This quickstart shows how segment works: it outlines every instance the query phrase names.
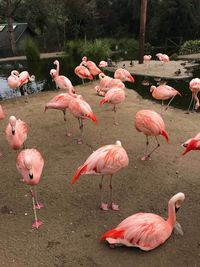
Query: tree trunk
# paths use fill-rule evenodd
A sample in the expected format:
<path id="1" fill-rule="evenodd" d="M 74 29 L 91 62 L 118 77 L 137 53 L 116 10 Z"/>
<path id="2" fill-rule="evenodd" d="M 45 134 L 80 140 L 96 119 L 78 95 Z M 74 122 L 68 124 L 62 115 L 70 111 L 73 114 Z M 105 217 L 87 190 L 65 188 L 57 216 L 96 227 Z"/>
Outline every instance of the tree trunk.
<path id="1" fill-rule="evenodd" d="M 147 4 L 147 0 L 141 0 L 141 4 L 140 17 L 140 31 L 139 48 L 139 64 L 143 64 L 144 49 L 145 37 L 146 20 Z"/>
<path id="2" fill-rule="evenodd" d="M 13 55 L 15 56 L 17 53 L 15 38 L 14 32 L 13 29 L 13 21 L 12 17 L 11 4 L 11 0 L 7 0 L 7 15 L 6 13 L 8 28 L 8 32 L 10 36 L 10 42 Z"/>

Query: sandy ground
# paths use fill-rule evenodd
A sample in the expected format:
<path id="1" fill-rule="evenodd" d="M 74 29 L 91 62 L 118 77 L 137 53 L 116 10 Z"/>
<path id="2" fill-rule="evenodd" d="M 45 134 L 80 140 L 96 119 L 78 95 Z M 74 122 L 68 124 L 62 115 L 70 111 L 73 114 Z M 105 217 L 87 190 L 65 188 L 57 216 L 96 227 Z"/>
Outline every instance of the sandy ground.
<path id="1" fill-rule="evenodd" d="M 63 122 L 63 114 L 59 111 L 53 110 L 43 113 L 45 104 L 58 92 L 45 92 L 30 96 L 29 104 L 25 102 L 23 97 L 13 100 L 1 102 L 6 115 L 5 119 L 0 122 L 0 145 L 3 155 L 0 159 L 1 164 L 0 211 L 0 266 L 13 267 L 68 266 L 66 267 L 83 266 L 91 267 L 99 266 L 119 267 L 123 266 L 152 267 L 169 267 L 173 266 L 194 267 L 200 266 L 200 237 L 199 233 L 200 219 L 200 206 L 199 151 L 191 152 L 182 158 L 181 154 L 183 150 L 180 144 L 187 139 L 199 132 L 200 119 L 199 114 L 194 113 L 187 115 L 181 110 L 171 108 L 162 114 L 170 140 L 168 144 L 160 137 L 161 146 L 152 156 L 150 161 L 142 161 L 138 158 L 143 154 L 145 147 L 145 136 L 134 129 L 134 118 L 137 111 L 141 109 L 153 109 L 160 113 L 160 105 L 150 101 L 144 100 L 134 91 L 126 90 L 127 96 L 125 100 L 117 110 L 118 126 L 113 125 L 113 113 L 110 106 L 102 106 L 98 105 L 100 98 L 95 94 L 94 83 L 84 86 L 78 86 L 77 90 L 91 106 L 99 121 L 98 127 L 90 121 L 85 121 L 84 138 L 84 145 L 77 145 L 76 140 L 79 135 L 78 122 L 71 114 L 67 114 L 69 119 L 69 124 Z M 153 212 L 167 218 L 167 202 L 176 192 L 184 192 L 186 196 L 185 201 L 177 215 L 177 219 L 181 224 L 184 232 L 184 236 L 173 234 L 165 244 L 150 252 L 143 252 L 138 249 L 121 247 L 112 250 L 106 242 L 100 243 L 99 238 L 104 232 L 113 227 L 130 215 L 140 211 Z M 14 115 L 28 123 L 30 129 L 26 145 L 29 148 L 35 147 L 41 152 L 45 160 L 45 164 L 40 184 L 37 186 L 39 199 L 44 203 L 44 208 L 38 211 L 38 216 L 45 224 L 38 230 L 31 230 L 33 218 L 31 199 L 28 186 L 20 182 L 20 175 L 16 172 L 15 160 L 17 152 L 10 149 L 5 139 L 4 131 L 10 115 Z M 88 176 L 82 176 L 74 186 L 70 186 L 70 181 L 77 167 L 84 162 L 91 153 L 102 145 L 114 143 L 120 139 L 128 154 L 130 162 L 128 167 L 118 172 L 114 177 L 114 198 L 120 205 L 120 211 L 102 211 L 98 208 L 100 197 L 98 186 L 100 177 Z M 67 124 L 71 128 L 72 134 L 70 138 L 65 136 Z"/>

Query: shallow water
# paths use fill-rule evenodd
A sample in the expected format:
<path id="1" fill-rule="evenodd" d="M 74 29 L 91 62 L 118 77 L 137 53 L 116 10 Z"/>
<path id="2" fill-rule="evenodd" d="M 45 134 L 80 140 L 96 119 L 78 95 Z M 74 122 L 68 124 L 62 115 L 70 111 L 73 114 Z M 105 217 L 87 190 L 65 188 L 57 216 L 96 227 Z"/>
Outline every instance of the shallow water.
<path id="1" fill-rule="evenodd" d="M 38 65 L 38 63 L 30 65 L 27 65 L 27 61 L 12 62 L 4 63 L 0 63 L 0 99 L 6 99 L 21 95 L 20 91 L 10 89 L 7 84 L 7 78 L 12 70 L 15 69 L 19 71 L 27 70 L 30 75 L 35 75 L 36 79 L 35 82 L 29 83 L 24 87 L 28 94 L 36 93 L 36 92 L 44 90 L 55 90 L 55 84 L 53 83 L 49 73 L 51 69 L 56 67 L 53 63 L 56 58 L 52 58 L 50 59 L 42 59 Z M 188 108 L 191 97 L 191 92 L 189 89 L 189 82 L 192 78 L 186 79 L 166 79 L 167 84 L 178 90 L 183 96 L 176 96 L 172 102 L 171 106 L 182 109 L 186 110 Z M 133 89 L 139 93 L 143 98 L 158 102 L 161 101 L 154 100 L 151 95 L 150 90 L 150 86 L 153 85 L 158 86 L 157 81 L 155 81 L 153 77 L 137 76 L 133 75 L 135 78 L 135 83 L 133 84 L 126 82 L 126 88 Z M 71 81 L 73 85 L 77 85 L 82 82 L 80 78 L 75 75 L 74 68 L 81 62 L 70 61 L 66 58 L 59 58 L 60 66 L 60 74 L 68 77 Z M 193 77 L 200 77 L 200 66 L 193 69 Z M 106 72 L 107 75 L 113 76 L 113 73 Z M 142 85 L 145 80 L 149 85 Z M 167 102 L 165 100 L 165 105 Z"/>

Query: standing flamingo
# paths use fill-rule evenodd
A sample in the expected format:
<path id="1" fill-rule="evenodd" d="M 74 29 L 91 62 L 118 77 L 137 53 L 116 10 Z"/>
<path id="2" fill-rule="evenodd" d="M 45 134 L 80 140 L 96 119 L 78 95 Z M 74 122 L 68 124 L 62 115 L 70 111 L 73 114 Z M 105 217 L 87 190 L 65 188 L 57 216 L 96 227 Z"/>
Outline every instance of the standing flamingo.
<path id="1" fill-rule="evenodd" d="M 152 57 L 151 55 L 144 55 L 143 59 L 145 63 L 146 62 L 148 64 L 147 66 L 149 69 L 149 64 Z"/>
<path id="2" fill-rule="evenodd" d="M 73 98 L 70 102 L 69 105 L 69 109 L 74 116 L 78 119 L 80 131 L 80 137 L 77 142 L 79 144 L 83 144 L 83 119 L 90 119 L 95 123 L 97 123 L 97 120 L 89 104 L 85 101 L 83 99 L 81 95 L 77 95 L 79 96 Z"/>
<path id="3" fill-rule="evenodd" d="M 16 89 L 20 86 L 21 82 L 19 76 L 19 72 L 16 70 L 12 70 L 11 73 L 11 75 L 9 76 L 7 80 L 8 84 L 8 86 L 12 89 Z"/>
<path id="4" fill-rule="evenodd" d="M 97 175 L 101 176 L 101 181 L 99 185 L 100 190 L 101 194 L 101 201 L 100 208 L 103 210 L 108 210 L 109 207 L 107 203 L 103 203 L 102 191 L 103 185 L 103 179 L 105 175 L 110 175 L 110 182 L 109 186 L 110 190 L 110 198 L 111 208 L 114 210 L 119 210 L 119 206 L 113 202 L 112 197 L 112 178 L 113 174 L 120 170 L 122 168 L 123 168 L 127 167 L 129 163 L 129 159 L 127 154 L 125 150 L 122 146 L 120 141 L 117 141 L 116 144 L 112 145 L 106 145 L 102 147 L 101 147 L 92 153 L 85 162 L 85 163 L 78 168 L 74 176 L 71 181 L 71 184 L 74 184 L 78 179 L 80 175 Z"/>
<path id="5" fill-rule="evenodd" d="M 189 89 L 191 90 L 192 94 L 191 102 L 190 103 L 188 109 L 188 113 L 189 111 L 189 110 L 194 99 L 194 105 L 195 105 L 194 109 L 196 110 L 198 109 L 200 105 L 198 96 L 197 96 L 200 90 L 200 80 L 199 78 L 195 78 L 191 80 L 189 84 Z"/>
<path id="6" fill-rule="evenodd" d="M 125 93 L 124 89 L 119 88 L 115 87 L 117 88 L 113 88 L 106 92 L 105 96 L 100 102 L 100 104 L 109 103 L 114 105 L 114 106 L 113 110 L 115 115 L 114 116 L 114 124 L 117 125 L 119 124 L 116 121 L 116 105 L 122 103 L 125 99 Z"/>
<path id="7" fill-rule="evenodd" d="M 165 110 L 167 110 L 170 104 L 174 98 L 177 94 L 181 96 L 181 95 L 177 90 L 172 87 L 165 84 L 162 84 L 157 87 L 153 85 L 150 88 L 150 92 L 151 92 L 153 97 L 158 100 L 162 100 L 162 106 L 163 104 L 163 100 L 165 100 L 170 99 Z"/>
<path id="8" fill-rule="evenodd" d="M 75 90 L 70 80 L 66 77 L 62 75 L 59 75 L 60 67 L 59 61 L 57 60 L 55 60 L 54 63 L 56 66 L 56 72 L 53 68 L 50 72 L 50 74 L 53 80 L 55 81 L 57 88 L 61 88 L 59 89 L 66 91 L 70 93 L 75 93 Z"/>
<path id="9" fill-rule="evenodd" d="M 168 205 L 168 216 L 167 220 L 156 214 L 150 213 L 144 213 L 140 212 L 128 217 L 124 220 L 116 227 L 105 233 L 100 239 L 101 240 L 106 239 L 111 246 L 114 247 L 118 245 L 124 245 L 128 247 L 137 247 L 144 251 L 148 251 L 154 249 L 165 242 L 171 235 L 174 228 L 175 228 L 182 234 L 182 230 L 180 225 L 176 225 L 176 214 L 181 206 L 185 199 L 185 195 L 180 192 L 175 195 L 169 200 Z M 178 229 L 175 227 L 180 227 Z"/>
<path id="10" fill-rule="evenodd" d="M 136 113 L 135 122 L 135 127 L 139 132 L 143 132 L 146 136 L 146 149 L 145 154 L 142 158 L 141 156 L 141 160 L 145 160 L 150 159 L 151 154 L 160 146 L 160 143 L 158 141 L 157 136 L 159 135 L 163 135 L 168 143 L 168 135 L 166 131 L 165 130 L 165 125 L 163 120 L 161 116 L 156 112 L 152 110 L 141 110 Z M 149 153 L 147 154 L 149 142 L 148 140 L 148 136 L 155 136 L 156 142 L 157 142 L 157 146 Z"/>
<path id="11" fill-rule="evenodd" d="M 55 109 L 63 111 L 64 117 L 64 121 L 66 121 L 66 110 L 69 106 L 70 101 L 76 96 L 75 94 L 63 93 L 60 94 L 55 96 L 45 105 L 45 110 L 44 110 L 46 113 L 46 110 L 51 109 Z M 67 132 L 66 136 L 71 136 L 71 133 L 69 132 Z"/>
<path id="12" fill-rule="evenodd" d="M 185 150 L 182 155 L 184 155 L 190 151 L 193 150 L 200 150 L 200 133 L 199 133 L 194 137 L 189 139 L 181 145 L 183 146 L 181 147 L 185 147 Z"/>
<path id="13" fill-rule="evenodd" d="M 28 130 L 28 125 L 23 121 L 19 119 L 18 118 L 17 120 L 15 116 L 10 116 L 8 126 L 7 124 L 6 131 L 6 138 L 8 142 L 12 149 L 16 150 L 20 148 L 23 145 L 27 138 Z"/>
<path id="14" fill-rule="evenodd" d="M 32 228 L 39 228 L 39 226 L 43 224 L 42 221 L 41 221 L 37 218 L 36 209 L 39 209 L 43 207 L 43 204 L 39 203 L 37 199 L 37 197 L 36 190 L 33 190 L 32 187 L 33 186 L 37 185 L 40 181 L 43 168 L 44 164 L 44 160 L 40 152 L 35 149 L 24 149 L 17 155 L 16 162 L 16 166 L 23 179 L 23 182 L 30 186 L 30 191 L 32 198 L 35 221 L 32 225 Z"/>
<path id="15" fill-rule="evenodd" d="M 123 82 L 128 81 L 134 83 L 135 81 L 133 77 L 130 73 L 130 72 L 125 69 L 121 68 L 120 68 L 116 70 L 114 74 L 114 78 L 119 79 Z"/>
<path id="16" fill-rule="evenodd" d="M 76 67 L 74 71 L 77 76 L 82 79 L 82 83 L 84 84 L 84 79 L 94 80 L 93 79 L 93 77 L 89 70 L 87 68 L 84 61 L 82 61 L 79 66 Z"/>

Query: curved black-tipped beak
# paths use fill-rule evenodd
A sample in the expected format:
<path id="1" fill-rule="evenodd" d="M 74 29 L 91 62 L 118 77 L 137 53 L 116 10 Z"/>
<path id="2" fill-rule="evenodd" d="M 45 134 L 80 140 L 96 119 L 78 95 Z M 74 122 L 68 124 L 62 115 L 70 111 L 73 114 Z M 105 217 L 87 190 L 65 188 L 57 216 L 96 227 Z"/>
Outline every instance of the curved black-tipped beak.
<path id="1" fill-rule="evenodd" d="M 33 174 L 31 173 L 29 173 L 29 178 L 32 179 L 33 179 Z"/>
<path id="2" fill-rule="evenodd" d="M 177 213 L 180 208 L 181 207 L 175 207 L 175 212 Z"/>
<path id="3" fill-rule="evenodd" d="M 12 130 L 12 135 L 16 134 L 15 133 L 15 130 Z"/>

